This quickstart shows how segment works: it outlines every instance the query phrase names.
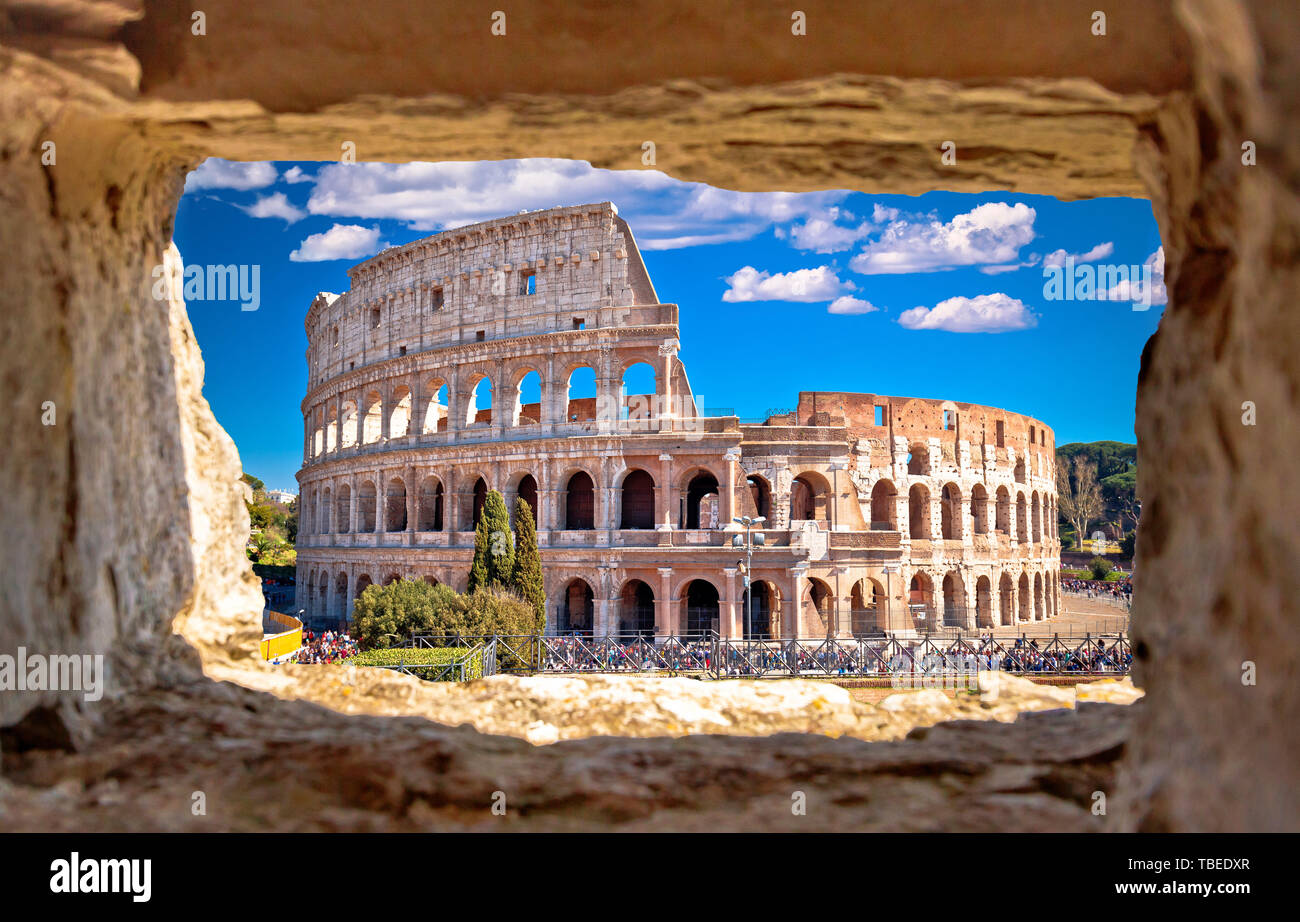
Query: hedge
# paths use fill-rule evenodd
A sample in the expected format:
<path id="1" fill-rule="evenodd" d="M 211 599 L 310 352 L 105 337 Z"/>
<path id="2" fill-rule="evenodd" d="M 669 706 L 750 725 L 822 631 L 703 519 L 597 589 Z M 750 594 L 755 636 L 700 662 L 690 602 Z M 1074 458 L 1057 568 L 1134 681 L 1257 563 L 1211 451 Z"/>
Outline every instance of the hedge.
<path id="1" fill-rule="evenodd" d="M 389 667 L 401 665 L 448 665 L 467 660 L 464 665 L 464 680 L 481 678 L 483 674 L 483 651 L 472 651 L 466 648 L 385 648 L 360 652 L 348 660 L 349 664 L 366 667 Z M 430 670 L 430 676 L 437 671 Z"/>

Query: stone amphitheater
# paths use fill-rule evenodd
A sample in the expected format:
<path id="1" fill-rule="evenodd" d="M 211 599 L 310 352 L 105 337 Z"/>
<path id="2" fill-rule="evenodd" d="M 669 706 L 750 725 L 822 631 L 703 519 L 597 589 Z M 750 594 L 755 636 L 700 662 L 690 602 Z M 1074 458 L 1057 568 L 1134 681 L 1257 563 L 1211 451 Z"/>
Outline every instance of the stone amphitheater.
<path id="1" fill-rule="evenodd" d="M 365 586 L 406 577 L 465 588 L 480 509 L 490 489 L 527 500 L 535 515 L 544 570 L 549 629 L 560 633 L 670 635 L 716 631 L 724 637 L 814 637 L 1002 626 L 1051 618 L 1059 612 L 1059 550 L 1053 432 L 1040 421 L 1004 410 L 949 401 L 852 393 L 801 392 L 793 409 L 750 422 L 697 404 L 679 350 L 678 305 L 660 302 L 627 222 L 606 202 L 524 213 L 456 229 L 384 251 L 350 270 L 351 291 L 316 296 L 307 315 L 309 386 L 305 399 L 297 603 L 314 626 L 342 623 Z M 738 518 L 762 516 L 764 543 L 752 556 L 752 601 L 746 622 Z M 584 373 L 593 383 L 590 394 L 579 392 Z"/>

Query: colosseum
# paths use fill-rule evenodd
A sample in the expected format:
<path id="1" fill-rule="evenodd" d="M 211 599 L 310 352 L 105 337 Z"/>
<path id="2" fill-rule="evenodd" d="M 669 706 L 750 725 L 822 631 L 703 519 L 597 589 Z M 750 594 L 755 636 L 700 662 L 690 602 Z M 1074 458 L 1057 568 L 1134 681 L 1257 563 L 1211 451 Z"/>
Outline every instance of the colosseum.
<path id="1" fill-rule="evenodd" d="M 671 635 L 714 630 L 727 637 L 816 637 L 989 628 L 1051 618 L 1059 611 L 1059 551 L 1053 432 L 1040 421 L 1003 410 L 949 401 L 852 393 L 800 392 L 794 409 L 751 422 L 697 406 L 679 352 L 678 305 L 660 302 L 626 221 L 607 202 L 524 213 L 451 230 L 385 251 L 349 270 L 350 291 L 316 295 L 307 316 L 309 381 L 305 399 L 297 603 L 314 626 L 342 622 L 367 585 L 411 577 L 465 589 L 477 519 L 488 490 L 525 498 L 534 509 L 545 577 L 549 630 L 557 633 Z M 750 567 L 735 543 L 745 516 L 765 518 Z M 575 395 L 571 385 L 580 372 L 595 378 L 594 395 Z M 753 579 L 749 618 L 744 617 L 744 574 Z"/>

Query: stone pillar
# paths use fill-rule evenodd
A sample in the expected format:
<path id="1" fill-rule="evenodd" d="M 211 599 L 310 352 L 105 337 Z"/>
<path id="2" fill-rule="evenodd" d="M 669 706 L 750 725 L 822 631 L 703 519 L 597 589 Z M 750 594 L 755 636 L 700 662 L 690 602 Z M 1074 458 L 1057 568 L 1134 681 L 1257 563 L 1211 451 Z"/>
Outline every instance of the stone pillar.
<path id="1" fill-rule="evenodd" d="M 660 577 L 658 590 L 655 595 L 655 632 L 657 638 L 662 638 L 674 633 L 674 624 L 673 601 L 671 597 L 671 579 L 673 572 L 672 567 L 657 569 Z"/>
<path id="2" fill-rule="evenodd" d="M 733 529 L 738 527 L 733 521 L 737 514 L 736 503 L 736 494 L 737 464 L 739 460 L 740 454 L 738 449 L 730 449 L 725 453 L 726 471 L 726 481 L 722 490 L 720 515 L 721 525 L 724 529 Z"/>
<path id="3" fill-rule="evenodd" d="M 351 536 L 357 534 L 359 530 L 357 521 L 358 499 L 358 478 L 353 474 L 350 479 L 349 504 L 349 528 L 348 532 Z M 355 540 L 351 540 L 349 544 L 355 544 Z"/>
<path id="4" fill-rule="evenodd" d="M 383 470 L 378 470 L 375 475 L 376 489 L 375 532 L 377 536 L 382 536 L 386 531 L 387 495 L 387 487 Z"/>
<path id="5" fill-rule="evenodd" d="M 412 545 L 416 544 L 415 533 L 417 529 L 419 508 L 419 495 L 416 480 L 416 469 L 413 464 L 407 466 L 406 487 L 407 523 L 407 544 Z"/>
<path id="6" fill-rule="evenodd" d="M 743 624 L 739 617 L 740 595 L 737 578 L 738 568 L 723 568 L 725 579 L 725 591 L 720 613 L 719 635 L 724 638 L 736 638 L 741 636 L 741 628 L 737 626 Z"/>
<path id="7" fill-rule="evenodd" d="M 802 623 L 802 605 L 803 593 L 807 571 L 807 567 L 794 567 L 789 570 L 791 587 L 793 592 L 791 603 L 792 612 L 782 612 L 781 636 L 788 639 L 804 636 L 806 632 Z"/>

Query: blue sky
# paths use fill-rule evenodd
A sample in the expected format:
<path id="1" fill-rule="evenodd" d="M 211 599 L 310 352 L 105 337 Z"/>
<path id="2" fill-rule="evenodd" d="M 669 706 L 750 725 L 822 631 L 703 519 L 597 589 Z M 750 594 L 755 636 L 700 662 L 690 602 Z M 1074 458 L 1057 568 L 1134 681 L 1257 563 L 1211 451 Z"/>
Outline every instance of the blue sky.
<path id="1" fill-rule="evenodd" d="M 190 300 L 186 303 L 206 364 L 205 396 L 239 449 L 245 469 L 272 486 L 295 490 L 302 443 L 300 404 L 306 387 L 304 316 L 315 292 L 347 290 L 346 269 L 387 245 L 400 245 L 448 228 L 530 209 L 611 200 L 634 231 L 661 301 L 680 304 L 682 357 L 701 405 L 755 418 L 795 404 L 799 390 L 839 390 L 937 398 L 999 406 L 1041 418 L 1055 429 L 1059 443 L 1105 439 L 1133 442 L 1134 400 L 1140 353 L 1164 309 L 1163 254 L 1149 203 L 1134 198 L 1065 202 L 1039 195 L 932 193 L 917 197 L 842 192 L 740 193 L 674 180 L 656 171 L 603 171 L 579 161 L 537 160 L 438 164 L 240 163 L 209 160 L 190 176 L 178 212 L 174 238 L 186 264 L 260 266 L 260 305 L 246 312 L 233 300 Z M 1113 300 L 1048 300 L 1044 266 L 1060 265 L 1067 256 L 1080 266 L 1150 266 L 1152 280 L 1146 291 L 1115 291 Z"/>

